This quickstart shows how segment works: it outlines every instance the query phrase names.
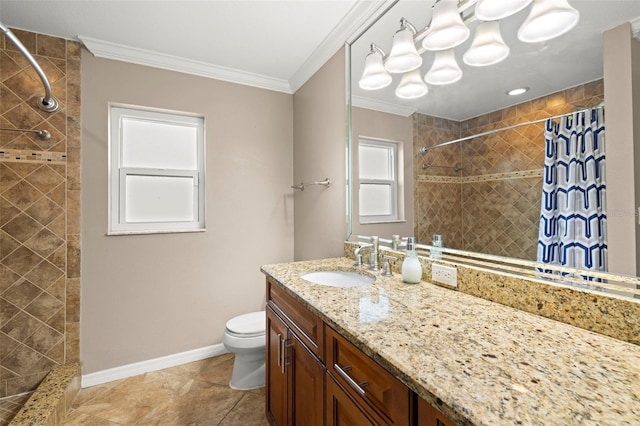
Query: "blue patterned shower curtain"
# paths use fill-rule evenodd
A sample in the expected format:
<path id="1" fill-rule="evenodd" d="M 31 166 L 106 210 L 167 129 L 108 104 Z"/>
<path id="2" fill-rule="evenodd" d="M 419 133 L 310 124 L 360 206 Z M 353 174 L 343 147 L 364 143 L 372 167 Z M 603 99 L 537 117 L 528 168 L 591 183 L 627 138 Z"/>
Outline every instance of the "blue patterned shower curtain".
<path id="1" fill-rule="evenodd" d="M 559 123 L 547 119 L 545 134 L 545 162 L 537 258 L 539 262 L 596 271 L 607 271 L 606 211 L 605 206 L 605 139 L 604 112 L 602 107 L 562 117 Z"/>

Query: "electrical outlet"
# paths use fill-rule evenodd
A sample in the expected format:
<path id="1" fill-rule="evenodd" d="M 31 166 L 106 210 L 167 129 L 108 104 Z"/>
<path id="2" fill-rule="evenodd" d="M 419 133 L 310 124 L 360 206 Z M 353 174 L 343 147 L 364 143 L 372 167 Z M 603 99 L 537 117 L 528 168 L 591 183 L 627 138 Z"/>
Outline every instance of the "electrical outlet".
<path id="1" fill-rule="evenodd" d="M 452 286 L 457 287 L 457 268 L 438 264 L 432 263 L 432 280 Z"/>

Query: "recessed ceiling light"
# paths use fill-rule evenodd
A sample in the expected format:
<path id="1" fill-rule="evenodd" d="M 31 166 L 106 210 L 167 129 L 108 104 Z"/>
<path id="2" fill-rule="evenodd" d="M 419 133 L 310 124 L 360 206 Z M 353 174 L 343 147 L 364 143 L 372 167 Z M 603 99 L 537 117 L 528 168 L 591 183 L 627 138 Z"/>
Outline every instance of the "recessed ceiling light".
<path id="1" fill-rule="evenodd" d="M 519 88 L 513 89 L 507 92 L 508 95 L 513 96 L 521 95 L 529 90 L 529 87 L 521 87 L 523 88 Z"/>

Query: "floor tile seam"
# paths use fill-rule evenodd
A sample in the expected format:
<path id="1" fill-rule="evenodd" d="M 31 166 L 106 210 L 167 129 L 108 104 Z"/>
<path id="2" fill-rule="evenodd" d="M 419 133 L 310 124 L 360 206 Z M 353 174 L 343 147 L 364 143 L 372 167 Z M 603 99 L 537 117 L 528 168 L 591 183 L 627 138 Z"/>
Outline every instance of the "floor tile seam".
<path id="1" fill-rule="evenodd" d="M 67 413 L 66 417 L 68 417 L 75 412 L 77 412 L 87 417 L 101 420 L 109 422 L 111 424 L 119 426 L 126 426 L 125 424 L 116 422 L 112 420 L 93 413 L 88 413 L 83 411 L 79 409 L 71 409 L 73 410 L 68 413 Z"/>
<path id="2" fill-rule="evenodd" d="M 197 375 L 185 375 L 173 372 L 165 371 L 165 373 L 178 376 L 184 378 L 194 380 L 216 386 L 216 387 L 229 388 L 228 383 L 218 383 L 201 378 Z M 158 371 L 162 371 L 164 370 L 160 370 Z"/>
<path id="3" fill-rule="evenodd" d="M 244 392 L 238 400 L 227 412 L 221 419 L 217 424 L 218 426 L 223 424 L 225 420 L 231 413 L 233 411 L 237 408 L 240 403 L 248 394 L 248 392 Z"/>

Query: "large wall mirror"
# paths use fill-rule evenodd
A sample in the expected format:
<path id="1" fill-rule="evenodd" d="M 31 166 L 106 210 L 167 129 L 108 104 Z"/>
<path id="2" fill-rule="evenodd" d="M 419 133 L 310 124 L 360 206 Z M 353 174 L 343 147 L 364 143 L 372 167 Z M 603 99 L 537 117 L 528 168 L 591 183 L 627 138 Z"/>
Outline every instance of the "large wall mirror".
<path id="1" fill-rule="evenodd" d="M 570 31 L 547 41 L 522 41 L 517 35 L 535 6 L 545 1 L 534 1 L 521 10 L 487 26 L 474 15 L 477 1 L 423 0 L 399 0 L 386 9 L 375 22 L 348 44 L 348 68 L 350 119 L 350 186 L 349 238 L 354 241 L 358 235 L 375 235 L 390 239 L 391 235 L 416 236 L 420 244 L 430 245 L 434 234 L 442 235 L 445 247 L 472 252 L 534 261 L 538 259 L 540 219 L 545 177 L 545 131 L 547 118 L 561 128 L 565 116 L 570 123 L 575 112 L 584 111 L 587 117 L 610 111 L 619 99 L 604 99 L 603 32 L 629 23 L 629 44 L 640 44 L 632 35 L 640 16 L 640 1 L 569 1 L 570 6 L 579 12 L 579 22 Z M 438 8 L 443 8 L 453 2 L 471 35 L 457 47 L 438 52 L 424 49 L 422 39 Z M 393 40 L 413 33 L 414 44 L 423 63 L 414 72 L 390 73 L 379 64 L 379 74 L 361 84 L 366 63 L 374 63 L 384 58 L 385 64 L 391 53 Z M 638 232 L 637 205 L 626 209 L 606 212 L 608 224 L 622 218 L 627 221 L 624 230 L 615 222 L 616 230 L 604 236 L 610 256 L 617 244 L 621 247 Z M 508 56 L 493 65 L 476 66 L 470 50 L 481 33 L 495 43 L 496 28 L 508 50 Z M 631 181 L 609 176 L 613 167 L 606 152 L 606 176 L 606 194 L 614 193 L 613 185 L 634 187 L 633 175 L 636 167 L 630 165 Z M 619 267 L 617 262 L 608 262 L 606 272 L 636 276 L 640 258 Z M 606 144 L 609 149 L 616 146 L 605 123 Z M 521 88 L 527 91 L 518 95 L 508 95 L 509 91 Z M 447 79 L 458 80 L 449 84 L 439 84 Z"/>

